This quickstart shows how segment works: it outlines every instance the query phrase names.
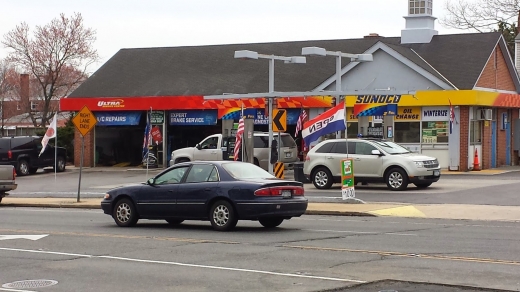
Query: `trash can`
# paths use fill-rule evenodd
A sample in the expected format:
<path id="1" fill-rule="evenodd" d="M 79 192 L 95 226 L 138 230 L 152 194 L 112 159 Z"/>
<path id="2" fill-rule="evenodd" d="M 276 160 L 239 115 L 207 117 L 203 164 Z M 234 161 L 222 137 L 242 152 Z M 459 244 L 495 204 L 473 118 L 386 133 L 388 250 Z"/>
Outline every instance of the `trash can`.
<path id="1" fill-rule="evenodd" d="M 304 183 L 308 183 L 310 182 L 309 180 L 305 178 L 303 170 L 304 163 L 302 162 L 296 162 L 292 165 L 294 165 L 294 180 L 300 182 Z"/>

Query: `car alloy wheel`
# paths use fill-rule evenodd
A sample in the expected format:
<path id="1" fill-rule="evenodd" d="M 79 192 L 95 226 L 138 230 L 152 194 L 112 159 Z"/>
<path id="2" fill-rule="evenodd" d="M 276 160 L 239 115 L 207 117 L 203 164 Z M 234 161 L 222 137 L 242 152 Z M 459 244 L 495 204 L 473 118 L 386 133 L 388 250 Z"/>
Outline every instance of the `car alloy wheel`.
<path id="1" fill-rule="evenodd" d="M 66 166 L 65 165 L 65 159 L 62 157 L 58 157 L 56 163 L 57 168 L 56 171 L 58 172 L 62 172 L 64 171 Z"/>
<path id="2" fill-rule="evenodd" d="M 28 175 L 29 173 L 29 166 L 27 161 L 25 160 L 20 160 L 18 163 L 18 175 L 23 176 Z"/>
<path id="3" fill-rule="evenodd" d="M 333 182 L 332 180 L 333 180 L 332 176 L 329 170 L 325 168 L 321 167 L 314 172 L 312 179 L 314 186 L 318 189 L 328 189 L 332 186 Z"/>
<path id="4" fill-rule="evenodd" d="M 237 219 L 235 215 L 235 212 L 232 205 L 228 201 L 222 200 L 216 202 L 212 207 L 209 215 L 211 223 L 214 229 L 220 231 L 226 231 L 230 230 L 235 227 L 237 223 Z"/>
<path id="5" fill-rule="evenodd" d="M 113 212 L 113 216 L 115 221 L 118 226 L 125 227 L 132 226 L 136 224 L 138 220 L 138 216 L 137 216 L 135 208 L 132 202 L 128 199 L 120 199 L 116 204 Z"/>
<path id="6" fill-rule="evenodd" d="M 397 191 L 406 189 L 408 185 L 408 179 L 405 172 L 401 169 L 397 168 L 393 168 L 395 169 L 390 170 L 387 176 L 387 185 L 390 189 L 391 190 Z"/>

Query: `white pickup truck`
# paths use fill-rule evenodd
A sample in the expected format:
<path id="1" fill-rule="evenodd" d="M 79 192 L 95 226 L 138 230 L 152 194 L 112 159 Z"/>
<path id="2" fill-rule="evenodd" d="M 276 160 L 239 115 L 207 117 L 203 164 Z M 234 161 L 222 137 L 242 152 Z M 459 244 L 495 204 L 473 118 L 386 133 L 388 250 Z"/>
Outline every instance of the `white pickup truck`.
<path id="1" fill-rule="evenodd" d="M 3 197 L 7 196 L 9 191 L 15 190 L 17 187 L 17 185 L 15 181 L 16 175 L 16 171 L 13 165 L 0 165 L 0 202 L 2 201 Z"/>
<path id="2" fill-rule="evenodd" d="M 235 137 L 225 137 L 221 134 L 215 134 L 205 138 L 205 139 L 193 147 L 184 148 L 172 151 L 170 165 L 183 162 L 199 160 L 200 161 L 209 161 L 232 160 Z M 268 169 L 269 157 L 269 149 L 268 144 L 269 134 L 264 132 L 254 132 L 254 163 L 264 169 Z M 280 159 L 285 165 L 286 169 L 292 169 L 293 163 L 299 161 L 297 146 L 292 136 L 286 133 L 282 133 L 281 140 L 281 150 L 279 155 Z M 278 140 L 278 134 L 274 133 L 274 139 Z"/>

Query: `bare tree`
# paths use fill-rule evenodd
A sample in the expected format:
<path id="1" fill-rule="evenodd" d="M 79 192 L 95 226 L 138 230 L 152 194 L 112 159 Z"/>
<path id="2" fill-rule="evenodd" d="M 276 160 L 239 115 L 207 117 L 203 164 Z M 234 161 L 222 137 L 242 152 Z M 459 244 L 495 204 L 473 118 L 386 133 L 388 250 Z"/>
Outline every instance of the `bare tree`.
<path id="1" fill-rule="evenodd" d="M 24 21 L 14 29 L 6 34 L 2 43 L 7 48 L 12 50 L 6 58 L 21 69 L 31 74 L 38 84 L 39 90 L 37 98 L 43 100 L 44 105 L 41 114 L 41 121 L 30 109 L 26 109 L 34 125 L 44 127 L 52 117 L 57 110 L 51 107 L 51 100 L 59 99 L 66 96 L 88 77 L 87 67 L 99 59 L 97 52 L 92 46 L 96 39 L 94 30 L 84 27 L 82 15 L 76 12 L 72 17 L 68 18 L 62 13 L 59 18 L 53 19 L 50 23 L 44 26 L 36 26 L 34 33 L 31 37 L 28 25 Z"/>
<path id="2" fill-rule="evenodd" d="M 445 3 L 446 16 L 440 19 L 441 24 L 447 27 L 466 30 L 472 30 L 478 32 L 488 32 L 497 30 L 500 24 L 516 27 L 515 25 L 520 9 L 520 0 L 478 0 L 471 2 L 464 0 L 447 0 Z"/>

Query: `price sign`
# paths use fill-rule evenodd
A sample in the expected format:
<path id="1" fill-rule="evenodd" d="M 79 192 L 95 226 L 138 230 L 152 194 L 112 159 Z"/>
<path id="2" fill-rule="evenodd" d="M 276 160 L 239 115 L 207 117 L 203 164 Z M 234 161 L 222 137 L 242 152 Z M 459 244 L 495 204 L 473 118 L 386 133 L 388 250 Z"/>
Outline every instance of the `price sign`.
<path id="1" fill-rule="evenodd" d="M 355 198 L 355 188 L 353 187 L 348 187 L 346 188 L 342 188 L 342 199 L 345 200 L 349 199 L 350 198 Z"/>

